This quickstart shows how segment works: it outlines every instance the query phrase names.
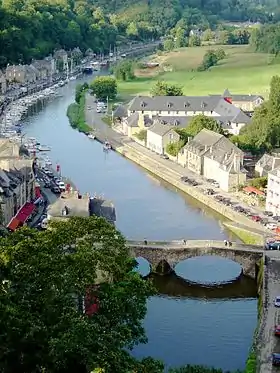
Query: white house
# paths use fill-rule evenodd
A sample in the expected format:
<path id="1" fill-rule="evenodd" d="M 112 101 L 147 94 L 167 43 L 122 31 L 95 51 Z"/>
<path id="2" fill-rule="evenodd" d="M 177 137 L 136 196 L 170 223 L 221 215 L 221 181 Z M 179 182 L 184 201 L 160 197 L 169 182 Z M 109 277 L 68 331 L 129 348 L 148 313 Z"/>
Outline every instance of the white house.
<path id="1" fill-rule="evenodd" d="M 163 154 L 166 152 L 166 148 L 168 144 L 177 142 L 181 139 L 180 138 L 179 134 L 174 130 L 174 127 L 167 124 L 163 124 L 160 120 L 155 120 L 153 125 L 147 129 L 147 148 L 159 154 Z"/>
<path id="2" fill-rule="evenodd" d="M 280 167 L 278 167 L 268 173 L 267 195 L 266 200 L 266 210 L 272 212 L 275 216 L 280 216 Z"/>

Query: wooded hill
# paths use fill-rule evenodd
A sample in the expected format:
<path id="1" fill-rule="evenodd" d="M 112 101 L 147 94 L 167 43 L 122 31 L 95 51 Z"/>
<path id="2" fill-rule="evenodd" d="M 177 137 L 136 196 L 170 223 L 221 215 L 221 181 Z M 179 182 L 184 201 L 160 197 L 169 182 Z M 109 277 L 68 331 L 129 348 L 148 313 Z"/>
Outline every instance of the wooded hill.
<path id="1" fill-rule="evenodd" d="M 96 52 L 108 51 L 110 45 L 126 43 L 127 39 L 136 40 L 145 40 L 159 37 L 172 28 L 181 20 L 190 27 L 195 26 L 203 29 L 216 26 L 218 20 L 243 21 L 268 21 L 271 17 L 268 12 L 274 11 L 276 20 L 280 12 L 277 0 L 141 0 L 39 0 L 2 0 L 0 7 L 0 67 L 4 67 L 9 62 L 29 62 L 33 58 L 41 58 L 49 54 L 56 48 L 64 48 L 68 50 L 78 46 L 84 51 L 89 48 Z"/>

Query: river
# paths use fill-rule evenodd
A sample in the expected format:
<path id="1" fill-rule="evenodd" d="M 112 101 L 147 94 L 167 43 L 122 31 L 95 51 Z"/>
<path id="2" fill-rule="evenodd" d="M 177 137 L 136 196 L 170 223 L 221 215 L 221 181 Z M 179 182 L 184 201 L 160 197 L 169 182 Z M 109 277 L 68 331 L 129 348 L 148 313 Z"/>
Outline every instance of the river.
<path id="1" fill-rule="evenodd" d="M 66 116 L 67 107 L 74 99 L 74 89 L 77 82 L 73 81 L 61 89 L 62 97 L 57 98 L 46 105 L 39 104 L 31 115 L 23 121 L 25 135 L 35 137 L 43 144 L 50 145 L 52 149 L 49 155 L 54 165 L 59 162 L 63 175 L 71 179 L 82 193 L 87 192 L 101 194 L 114 202 L 117 214 L 117 226 L 126 237 L 133 239 L 159 239 L 166 240 L 183 238 L 188 239 L 233 239 L 223 226 L 223 218 L 145 171 L 126 159 L 114 152 L 104 153 L 101 145 L 72 129 Z M 155 277 L 154 280 L 160 294 L 148 300 L 148 312 L 144 322 L 149 342 L 145 345 L 137 346 L 133 352 L 137 357 L 152 356 L 163 360 L 168 367 L 186 364 L 205 364 L 229 370 L 244 368 L 257 320 L 256 289 L 253 281 L 243 278 L 235 284 L 211 288 L 190 285 L 176 276 Z M 178 272 L 192 281 L 215 282 L 225 282 L 236 276 L 240 268 L 236 263 L 216 257 L 203 257 L 189 260 L 179 265 Z M 139 258 L 140 271 L 144 271 L 148 264 Z"/>

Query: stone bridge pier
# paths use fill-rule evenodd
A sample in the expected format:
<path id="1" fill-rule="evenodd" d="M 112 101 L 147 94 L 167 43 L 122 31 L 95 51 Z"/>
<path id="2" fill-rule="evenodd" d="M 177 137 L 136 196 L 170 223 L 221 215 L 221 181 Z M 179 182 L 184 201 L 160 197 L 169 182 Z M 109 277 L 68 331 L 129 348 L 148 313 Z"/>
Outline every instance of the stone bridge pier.
<path id="1" fill-rule="evenodd" d="M 192 247 L 155 247 L 147 245 L 147 246 L 130 245 L 130 253 L 134 258 L 141 257 L 147 260 L 150 264 L 151 268 L 151 272 L 164 275 L 172 272 L 177 264 L 182 261 L 193 257 L 204 256 L 209 256 L 209 255 L 222 257 L 239 263 L 242 269 L 243 275 L 256 279 L 258 272 L 260 259 L 264 256 L 262 250 L 244 249 L 213 247 L 198 248 Z"/>

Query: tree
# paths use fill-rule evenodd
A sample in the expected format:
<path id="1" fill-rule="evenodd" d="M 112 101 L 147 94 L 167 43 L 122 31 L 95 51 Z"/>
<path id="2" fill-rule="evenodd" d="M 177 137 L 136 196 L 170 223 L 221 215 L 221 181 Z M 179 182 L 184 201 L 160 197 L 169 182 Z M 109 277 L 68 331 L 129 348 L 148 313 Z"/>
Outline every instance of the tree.
<path id="1" fill-rule="evenodd" d="M 172 39 L 168 38 L 169 39 L 164 40 L 164 50 L 166 51 L 170 51 L 174 49 L 174 41 Z"/>
<path id="2" fill-rule="evenodd" d="M 175 142 L 167 144 L 166 151 L 166 152 L 172 156 L 177 156 L 179 152 L 185 144 L 186 143 L 182 140 L 177 141 L 179 142 Z"/>
<path id="3" fill-rule="evenodd" d="M 157 81 L 153 88 L 152 87 L 151 94 L 154 96 L 182 96 L 183 94 L 183 92 L 182 87 L 175 85 L 170 85 L 165 82 L 161 81 Z"/>
<path id="4" fill-rule="evenodd" d="M 135 78 L 134 71 L 135 62 L 131 60 L 124 60 L 117 64 L 117 65 L 115 69 L 114 68 L 114 72 L 116 79 L 124 81 L 131 80 Z"/>
<path id="5" fill-rule="evenodd" d="M 207 29 L 203 32 L 203 36 L 202 37 L 204 41 L 209 41 L 213 39 L 214 37 L 214 33 L 210 30 L 212 29 Z"/>
<path id="6" fill-rule="evenodd" d="M 126 246 L 124 237 L 110 224 L 105 219 L 96 217 L 84 218 L 75 217 L 66 222 L 51 222 L 51 230 L 41 232 L 28 228 L 22 228 L 5 238 L 1 238 L 0 271 L 1 280 L 0 295 L 1 318 L 0 349 L 1 356 L 0 369 L 2 373 L 27 372 L 42 372 L 55 373 L 78 372 L 87 373 L 98 368 L 108 373 L 136 371 L 144 373 L 146 366 L 154 366 L 154 372 L 159 372 L 163 365 L 149 358 L 139 362 L 127 352 L 136 344 L 146 342 L 142 321 L 145 315 L 147 297 L 154 293 L 150 284 L 133 271 L 136 263 L 129 255 L 129 250 Z M 84 313 L 82 303 L 85 298 L 95 305 L 94 311 Z"/>
<path id="7" fill-rule="evenodd" d="M 189 38 L 189 46 L 191 47 L 200 46 L 201 44 L 201 40 L 199 36 L 195 35 L 191 36 Z"/>
<path id="8" fill-rule="evenodd" d="M 88 83 L 84 82 L 86 83 L 80 84 L 79 83 L 76 87 L 75 92 L 75 100 L 78 105 L 82 96 L 82 93 L 88 89 L 89 88 Z"/>
<path id="9" fill-rule="evenodd" d="M 199 114 L 199 115 L 193 117 L 190 122 L 186 130 L 186 131 L 190 136 L 194 136 L 199 133 L 202 129 L 207 129 L 218 133 L 223 134 L 223 131 L 221 127 L 217 122 L 217 121 L 210 117 L 204 116 L 203 114 Z"/>
<path id="10" fill-rule="evenodd" d="M 117 84 L 116 79 L 111 77 L 105 76 L 99 76 L 101 77 L 96 77 L 90 85 L 90 89 L 91 89 L 93 95 L 94 95 L 99 99 L 104 99 L 108 98 L 109 99 L 113 99 L 116 97 L 117 93 Z"/>
<path id="11" fill-rule="evenodd" d="M 204 55 L 203 60 L 201 64 L 198 68 L 198 70 L 203 71 L 207 70 L 211 67 L 216 65 L 218 61 L 218 58 L 216 53 L 214 52 L 216 51 L 208 50 Z"/>

